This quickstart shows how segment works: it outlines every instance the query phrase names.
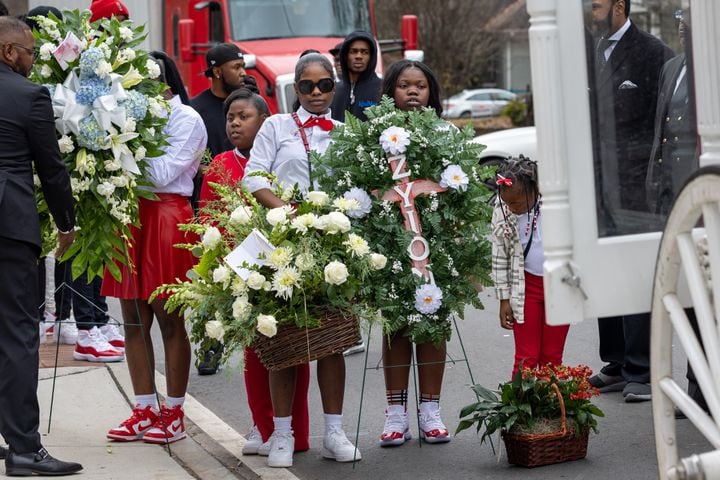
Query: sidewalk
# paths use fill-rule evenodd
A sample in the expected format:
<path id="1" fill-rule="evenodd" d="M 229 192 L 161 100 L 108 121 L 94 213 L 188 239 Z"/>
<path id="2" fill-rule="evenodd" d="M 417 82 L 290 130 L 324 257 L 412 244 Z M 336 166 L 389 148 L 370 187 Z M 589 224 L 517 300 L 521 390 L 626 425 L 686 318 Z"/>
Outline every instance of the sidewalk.
<path id="1" fill-rule="evenodd" d="M 126 419 L 130 412 L 131 384 L 125 363 L 103 364 L 72 361 L 72 346 L 62 345 L 58 351 L 54 342 L 40 347 L 41 367 L 39 373 L 40 432 L 43 444 L 53 456 L 64 460 L 80 462 L 85 469 L 75 478 L 86 480 L 205 479 L 292 479 L 297 478 L 285 469 L 268 469 L 263 458 L 242 457 L 241 452 L 245 439 L 189 395 L 186 400 L 186 426 L 188 438 L 170 445 L 171 456 L 166 447 L 136 442 L 125 443 L 108 441 L 105 436 L 108 429 Z M 56 354 L 58 359 L 55 380 L 51 422 L 48 426 L 53 385 Z M 159 373 L 156 380 L 158 391 L 165 392 L 165 379 Z M 0 473 L 4 474 L 4 462 L 0 462 Z M 240 464 L 238 458 L 248 462 Z"/>

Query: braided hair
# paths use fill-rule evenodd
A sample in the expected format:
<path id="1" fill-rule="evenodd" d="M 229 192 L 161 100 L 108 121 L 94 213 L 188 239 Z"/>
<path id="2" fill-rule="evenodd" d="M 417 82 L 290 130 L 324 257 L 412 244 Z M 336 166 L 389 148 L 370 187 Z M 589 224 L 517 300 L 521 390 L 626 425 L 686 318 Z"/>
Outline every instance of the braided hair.
<path id="1" fill-rule="evenodd" d="M 537 168 L 537 163 L 521 154 L 519 157 L 509 157 L 503 160 L 497 170 L 498 199 L 502 192 L 514 186 L 522 186 L 525 195 L 527 214 L 537 220 L 541 203 L 541 195 L 539 190 L 539 186 Z M 502 212 L 505 214 L 506 206 Z"/>

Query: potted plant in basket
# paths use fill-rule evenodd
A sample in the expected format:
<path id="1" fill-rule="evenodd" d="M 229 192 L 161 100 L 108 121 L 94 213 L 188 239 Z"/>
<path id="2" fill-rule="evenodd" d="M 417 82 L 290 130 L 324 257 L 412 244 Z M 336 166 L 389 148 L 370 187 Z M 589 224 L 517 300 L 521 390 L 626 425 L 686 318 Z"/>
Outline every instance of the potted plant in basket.
<path id="1" fill-rule="evenodd" d="M 506 445 L 509 463 L 529 467 L 580 459 L 586 456 L 589 430 L 597 431 L 597 417 L 604 416 L 603 412 L 590 401 L 592 397 L 599 394 L 598 390 L 591 386 L 588 380 L 592 372 L 587 366 L 568 367 L 549 365 L 532 369 L 522 367 L 511 381 L 499 385 L 497 392 L 478 385 L 471 386 L 479 401 L 462 408 L 456 433 L 475 425 L 479 434 L 482 429 L 481 443 L 499 430 Z"/>
<path id="2" fill-rule="evenodd" d="M 345 350 L 357 340 L 359 318 L 371 320 L 378 316 L 378 312 L 368 311 L 361 299 L 368 292 L 374 276 L 386 266 L 387 258 L 372 252 L 367 242 L 353 231 L 347 212 L 359 206 L 355 200 L 332 199 L 322 191 L 312 191 L 299 203 L 272 209 L 263 208 L 240 184 L 233 186 L 211 184 L 221 199 L 202 209 L 199 221 L 181 227 L 202 235 L 200 243 L 178 246 L 190 249 L 200 260 L 188 274 L 188 281 L 162 286 L 158 290 L 172 293 L 166 307 L 171 310 L 181 309 L 189 325 L 191 339 L 202 350 L 212 339 L 221 340 L 225 347 L 222 361 L 227 361 L 234 351 L 251 344 L 266 367 L 274 371 Z M 278 188 L 277 196 L 290 199 L 294 192 Z"/>

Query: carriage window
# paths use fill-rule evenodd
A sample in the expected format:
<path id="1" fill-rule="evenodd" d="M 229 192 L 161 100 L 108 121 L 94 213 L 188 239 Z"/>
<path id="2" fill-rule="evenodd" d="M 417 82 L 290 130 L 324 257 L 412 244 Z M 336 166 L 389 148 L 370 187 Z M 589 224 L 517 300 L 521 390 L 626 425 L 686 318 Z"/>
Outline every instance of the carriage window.
<path id="1" fill-rule="evenodd" d="M 662 230 L 673 201 L 684 182 L 698 166 L 698 149 L 690 36 L 690 19 L 687 0 L 667 0 L 662 2 L 619 0 L 583 0 L 586 14 L 586 47 L 592 129 L 598 227 L 601 237 L 631 234 Z"/>

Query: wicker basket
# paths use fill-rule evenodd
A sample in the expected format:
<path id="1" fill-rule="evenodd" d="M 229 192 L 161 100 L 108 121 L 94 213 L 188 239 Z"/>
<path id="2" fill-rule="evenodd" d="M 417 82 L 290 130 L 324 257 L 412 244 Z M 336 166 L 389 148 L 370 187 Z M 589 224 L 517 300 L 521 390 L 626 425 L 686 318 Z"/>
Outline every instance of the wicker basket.
<path id="1" fill-rule="evenodd" d="M 561 414 L 561 427 L 560 431 L 544 434 L 514 434 L 503 430 L 502 435 L 506 447 L 509 463 L 526 467 L 532 467 L 578 460 L 586 457 L 589 432 L 587 428 L 578 435 L 573 430 L 568 430 L 567 425 L 564 401 L 557 385 L 553 384 L 560 404 Z"/>
<path id="2" fill-rule="evenodd" d="M 275 371 L 316 360 L 345 350 L 356 343 L 359 335 L 359 327 L 357 319 L 351 316 L 346 316 L 339 312 L 333 311 L 327 313 L 320 327 L 310 328 L 300 328 L 294 325 L 283 325 L 279 327 L 276 335 L 270 338 L 258 334 L 252 345 L 262 363 L 268 370 Z"/>

